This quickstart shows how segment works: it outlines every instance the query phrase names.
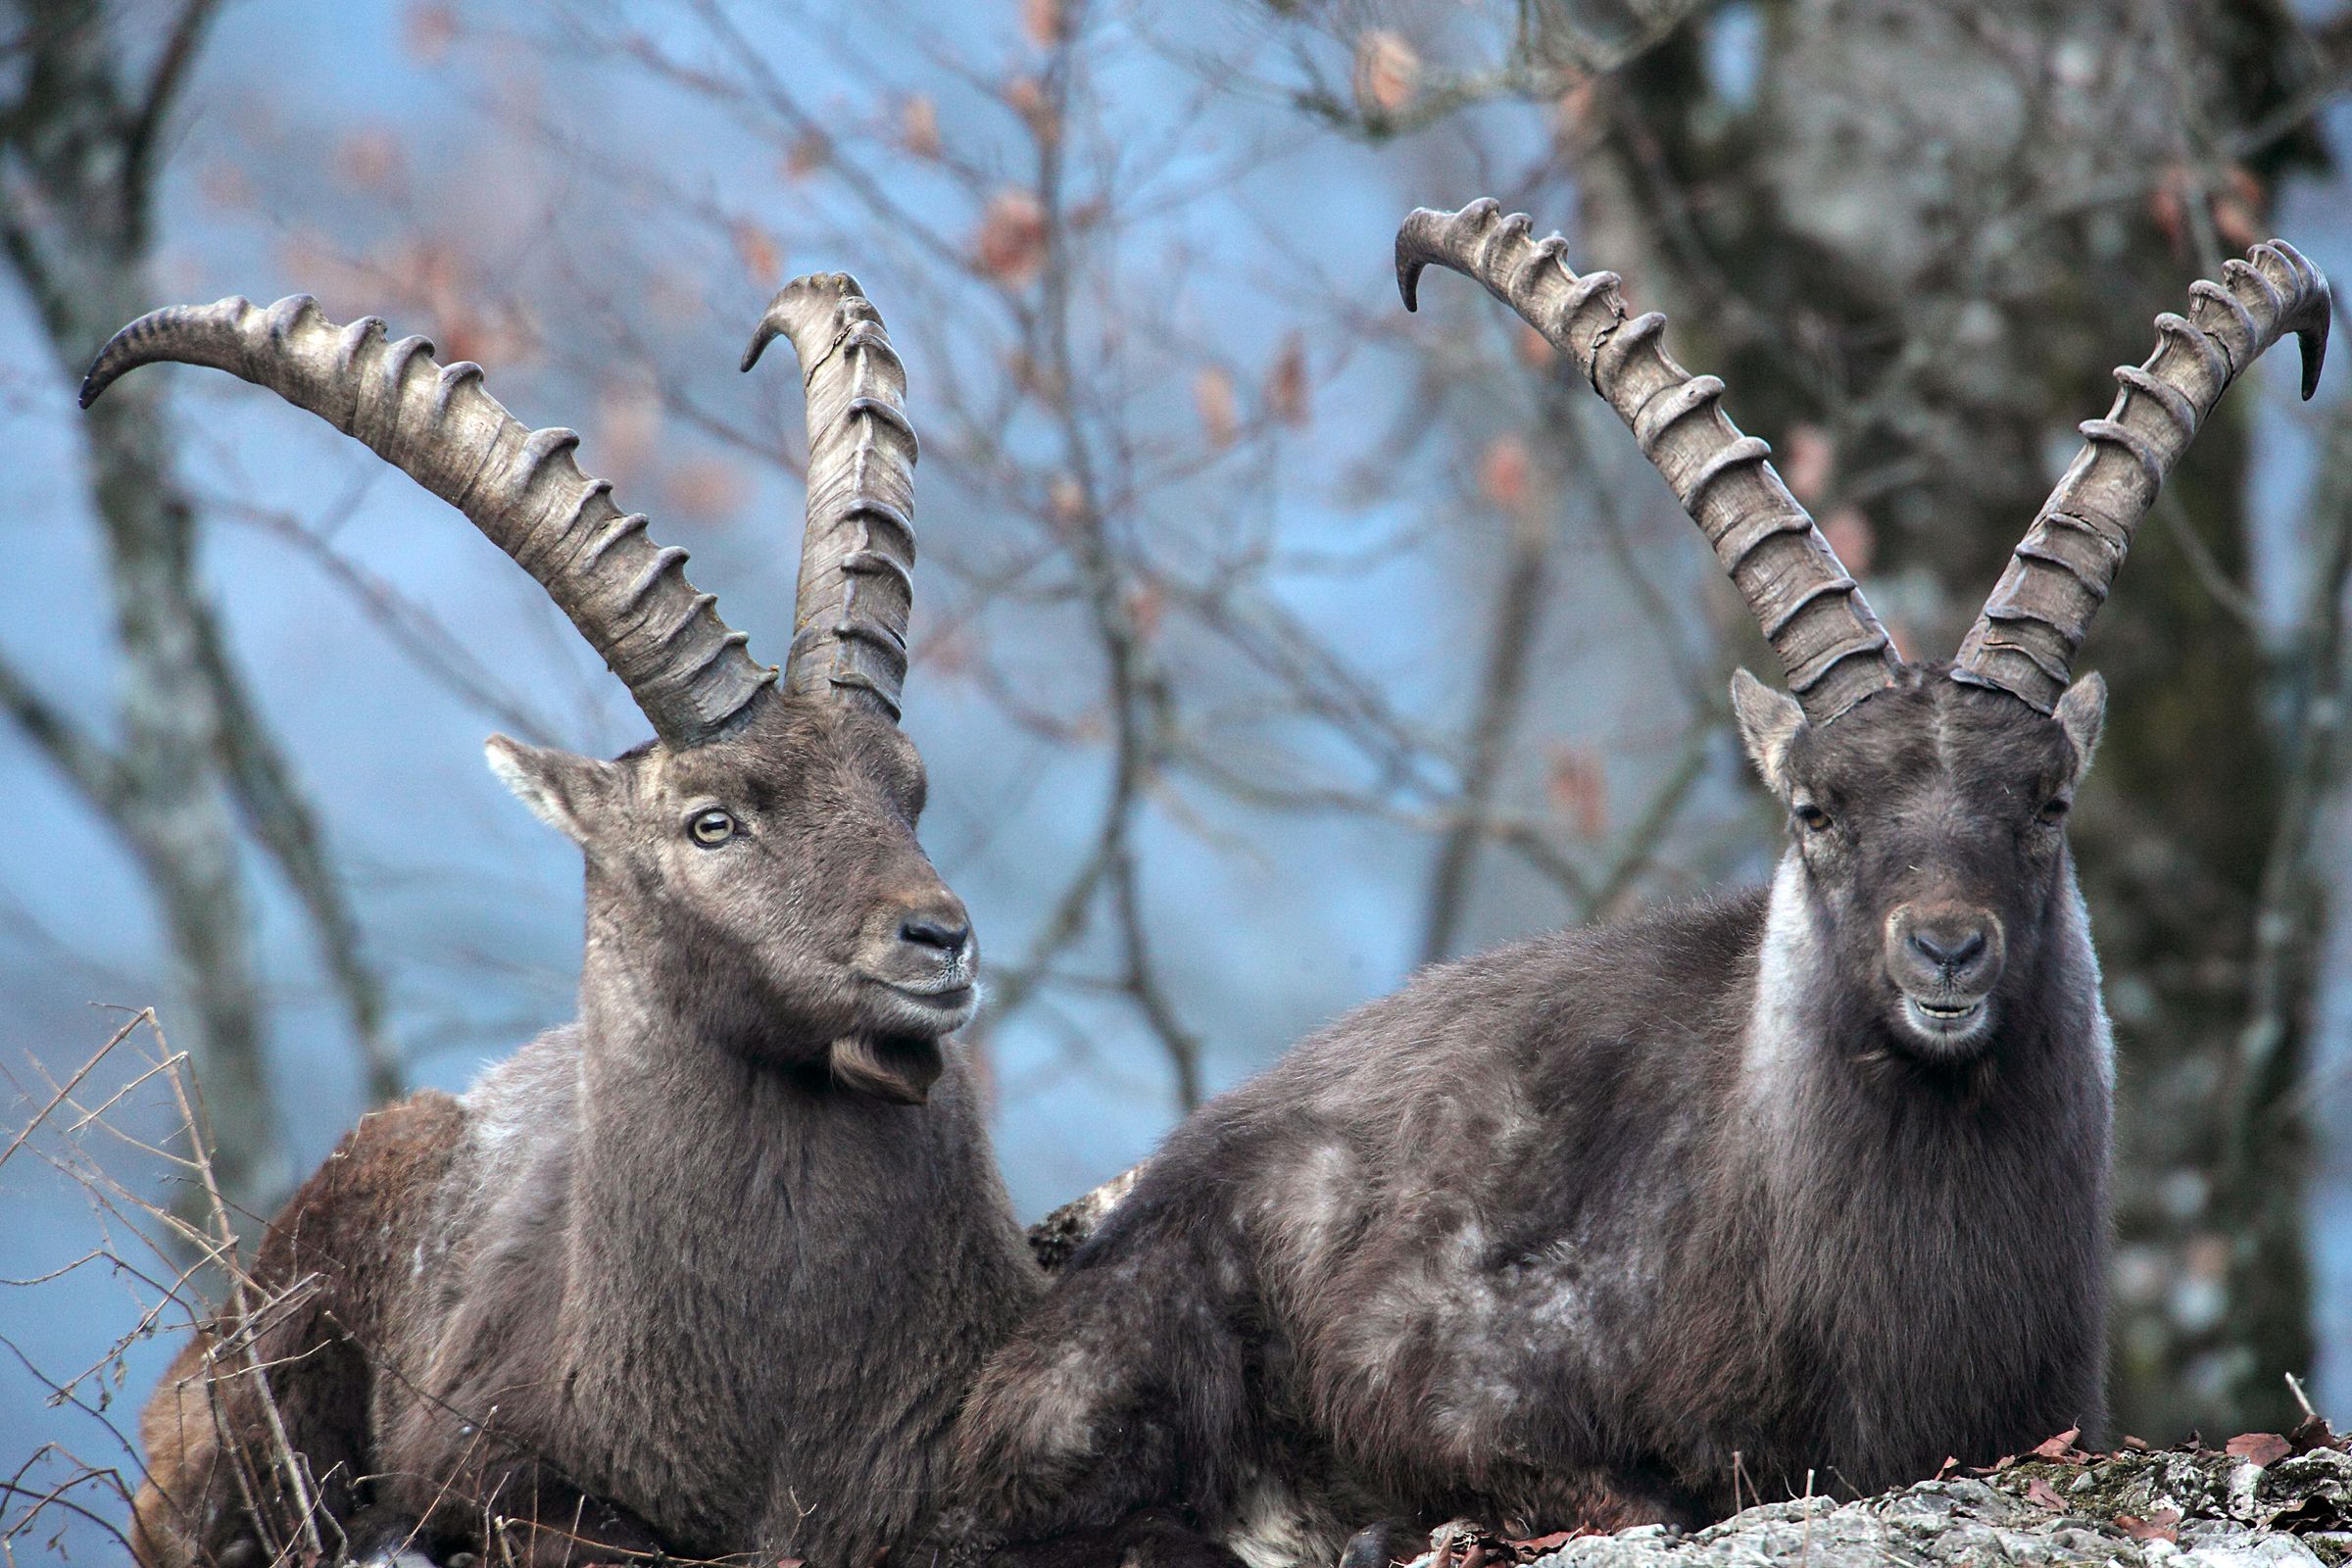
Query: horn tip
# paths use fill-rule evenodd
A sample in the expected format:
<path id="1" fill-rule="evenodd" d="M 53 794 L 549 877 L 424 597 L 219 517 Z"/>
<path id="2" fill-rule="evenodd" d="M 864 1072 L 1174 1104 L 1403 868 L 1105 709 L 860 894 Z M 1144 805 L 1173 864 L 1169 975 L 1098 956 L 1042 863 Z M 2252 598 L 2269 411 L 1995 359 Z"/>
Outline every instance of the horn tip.
<path id="1" fill-rule="evenodd" d="M 2300 397 L 2307 402 L 2315 396 L 2320 383 L 2328 339 L 2331 312 L 2327 286 L 2324 281 L 2321 286 L 2320 307 L 2315 314 L 2315 324 L 2297 333 L 2301 356 Z"/>
<path id="2" fill-rule="evenodd" d="M 137 363 L 126 351 L 126 341 L 146 318 L 142 318 L 140 322 L 134 322 L 116 333 L 93 360 L 78 389 L 78 407 L 87 411 L 111 385 Z"/>
<path id="3" fill-rule="evenodd" d="M 770 318 L 761 320 L 741 357 L 739 367 L 739 372 L 750 372 L 758 363 L 768 345 L 782 330 L 781 326 Z"/>
<path id="4" fill-rule="evenodd" d="M 1400 256 L 1396 265 L 1396 280 L 1402 304 L 1407 313 L 1417 312 L 1417 285 L 1425 265 L 1417 259 Z"/>
<path id="5" fill-rule="evenodd" d="M 2290 322 L 2298 340 L 2301 358 L 2300 397 L 2304 402 L 2313 399 L 2320 381 L 2332 316 L 2332 290 L 2324 272 L 2283 238 L 2274 237 L 2250 249 L 2249 260 L 2267 256 L 2281 262 L 2297 291 Z"/>
<path id="6" fill-rule="evenodd" d="M 1408 214 L 1398 227 L 1395 244 L 1395 261 L 1399 294 L 1406 312 L 1418 312 L 1417 284 L 1429 261 L 1429 230 L 1432 225 L 1443 223 L 1451 216 L 1427 208 L 1416 208 Z"/>
<path id="7" fill-rule="evenodd" d="M 838 311 L 843 301 L 866 296 L 855 277 L 846 271 L 804 274 L 788 281 L 771 299 L 739 365 L 740 371 L 750 372 L 776 336 L 792 334 L 797 326 L 809 323 L 808 307 L 813 302 L 819 310 Z"/>

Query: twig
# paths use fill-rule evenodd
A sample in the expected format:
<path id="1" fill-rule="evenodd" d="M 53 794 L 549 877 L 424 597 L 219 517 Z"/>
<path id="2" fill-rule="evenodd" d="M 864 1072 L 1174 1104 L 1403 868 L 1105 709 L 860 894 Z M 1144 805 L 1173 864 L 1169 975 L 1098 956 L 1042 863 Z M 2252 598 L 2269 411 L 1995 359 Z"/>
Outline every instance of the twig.
<path id="1" fill-rule="evenodd" d="M 325 1548 L 318 1529 L 316 1500 L 309 1484 L 306 1469 L 287 1435 L 267 1373 L 248 1343 L 242 1353 L 258 1393 L 258 1401 L 270 1428 L 280 1469 L 295 1499 L 295 1510 L 311 1551 L 323 1557 Z M 222 1249 L 232 1248 L 236 1233 L 218 1183 L 214 1179 L 205 1131 L 207 1122 L 178 1074 L 169 1077 L 176 1106 L 192 1139 L 192 1157 Z M 231 1316 L 242 1324 L 253 1316 L 247 1281 L 241 1269 L 228 1269 Z M 155 1031 L 161 1044 L 162 1030 Z"/>
<path id="2" fill-rule="evenodd" d="M 139 99 L 136 115 L 124 138 L 125 168 L 121 183 L 143 208 L 151 198 L 157 148 L 161 133 L 199 54 L 204 35 L 220 8 L 220 0 L 186 0 L 179 9 Z"/>
<path id="3" fill-rule="evenodd" d="M 153 1026 L 156 1020 L 152 1009 L 144 1009 L 119 1029 L 96 1054 L 75 1070 L 34 1116 L 11 1141 L 6 1150 L 0 1152 L 0 1166 L 4 1166 L 34 1133 L 84 1079 L 103 1062 L 110 1053 L 143 1023 Z"/>
<path id="4" fill-rule="evenodd" d="M 122 763 L 76 723 L 39 694 L 9 661 L 0 657 L 0 710 L 9 712 L 21 730 L 74 784 L 107 809 L 120 803 L 127 791 Z"/>
<path id="5" fill-rule="evenodd" d="M 432 610 L 414 601 L 334 547 L 321 530 L 287 513 L 243 503 L 225 496 L 208 496 L 207 508 L 230 520 L 245 523 L 297 550 L 348 594 L 371 622 L 424 673 L 515 737 L 537 745 L 556 745 L 563 728 L 505 687 L 470 653 Z"/>

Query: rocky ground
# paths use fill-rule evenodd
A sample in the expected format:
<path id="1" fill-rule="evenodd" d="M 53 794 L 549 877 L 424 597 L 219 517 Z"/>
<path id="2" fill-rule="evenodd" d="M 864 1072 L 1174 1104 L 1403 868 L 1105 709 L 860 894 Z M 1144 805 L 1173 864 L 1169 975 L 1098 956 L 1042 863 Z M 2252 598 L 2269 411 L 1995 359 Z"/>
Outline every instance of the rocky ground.
<path id="1" fill-rule="evenodd" d="M 1680 1536 L 1654 1526 L 1605 1536 L 1506 1543 L 1439 1534 L 1437 1547 L 1414 1568 L 1741 1568 L 1786 1564 L 1816 1568 L 1910 1568 L 1920 1565 L 2096 1565 L 2100 1568 L 2282 1568 L 2352 1563 L 2352 1446 L 2315 1419 L 2288 1436 L 2250 1433 L 2224 1446 L 2090 1454 L 2074 1447 L 2071 1432 L 1984 1472 L 1961 1472 L 1855 1502 L 1817 1497 L 1754 1506 L 1703 1531 Z"/>

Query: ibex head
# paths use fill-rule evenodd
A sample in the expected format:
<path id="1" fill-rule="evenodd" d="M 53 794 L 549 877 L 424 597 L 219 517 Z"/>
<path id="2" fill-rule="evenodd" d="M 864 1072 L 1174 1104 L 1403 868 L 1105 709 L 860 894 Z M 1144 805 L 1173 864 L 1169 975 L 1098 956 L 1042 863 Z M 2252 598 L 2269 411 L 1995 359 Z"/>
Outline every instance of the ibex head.
<path id="1" fill-rule="evenodd" d="M 1740 672 L 1732 699 L 1747 750 L 1789 813 L 1793 843 L 1784 870 L 1837 966 L 1847 1005 L 1872 1008 L 1892 1047 L 1929 1060 L 1968 1059 L 1992 1036 L 2006 1007 L 2030 1004 L 2047 932 L 2073 900 L 2063 821 L 2101 732 L 2106 691 L 2095 675 L 2072 681 L 2073 659 L 2164 478 L 2232 379 L 2287 331 L 2301 338 L 2304 397 L 2316 390 L 2329 319 L 2329 286 L 2316 268 L 2279 240 L 2227 265 L 2223 282 L 2195 282 L 2188 316 L 2159 316 L 2160 346 L 2144 365 L 2117 369 L 2121 390 L 2109 415 L 2081 426 L 2088 441 L 2043 506 L 1951 664 L 1904 661 L 1817 528 L 1769 465 L 1766 443 L 1740 433 L 1721 410 L 1722 381 L 1690 374 L 1661 347 L 1662 315 L 1628 316 L 1612 272 L 1576 276 L 1561 261 L 1562 239 L 1532 240 L 1529 220 L 1482 200 L 1455 214 L 1416 211 L 1397 236 L 1398 281 L 1410 309 L 1421 270 L 1434 263 L 1474 277 L 1543 333 L 1620 415 L 1704 533 L 1784 666 L 1788 695 Z"/>
<path id="2" fill-rule="evenodd" d="M 97 358 L 81 392 L 85 407 L 127 369 L 162 360 L 214 366 L 270 388 L 358 438 L 462 512 L 543 584 L 631 692 L 658 738 L 610 763 L 493 737 L 491 765 L 534 810 L 580 845 L 589 863 L 592 929 L 607 926 L 702 1029 L 751 1054 L 801 1060 L 869 1094 L 919 1102 L 940 1070 L 938 1040 L 971 1016 L 978 959 L 963 906 L 934 871 L 914 838 L 926 784 L 919 757 L 897 726 L 911 604 L 913 433 L 903 411 L 905 375 L 878 318 L 851 277 L 830 274 L 795 280 L 770 303 L 743 368 L 776 335 L 789 335 L 805 368 L 810 447 L 808 508 L 792 648 L 783 671 L 758 664 L 683 574 L 684 550 L 661 546 L 573 462 L 573 432 L 525 429 L 485 390 L 476 365 L 437 366 L 424 338 L 390 341 L 375 318 L 338 328 L 305 296 L 262 310 L 241 299 L 159 311 L 123 328 Z"/>
<path id="3" fill-rule="evenodd" d="M 631 949 L 631 972 L 653 980 L 665 1005 L 708 1037 L 749 1055 L 826 1068 L 846 1084 L 896 1099 L 918 1102 L 940 1069 L 937 1041 L 968 1021 L 976 1005 L 977 951 L 963 905 L 934 871 L 914 836 L 926 785 L 916 749 L 885 718 L 818 702 L 787 696 L 761 706 L 729 734 L 682 751 L 656 741 L 609 762 L 493 737 L 487 747 L 491 766 L 537 814 L 579 844 L 588 863 L 592 915 Z"/>
<path id="4" fill-rule="evenodd" d="M 2003 695 L 1952 679 L 1947 666 L 1910 666 L 1901 683 L 1858 705 L 1835 723 L 1811 724 L 1796 701 L 1740 671 L 1734 677 L 1734 709 L 1747 748 L 1768 785 L 1788 808 L 1793 851 L 1817 940 L 1829 949 L 1846 1005 L 1870 1008 L 1894 1044 L 1926 1058 L 1962 1059 L 1987 1040 L 1998 1017 L 2046 989 L 2035 960 L 2053 911 L 2065 908 L 2065 818 L 2099 737 L 2106 690 L 2095 673 L 2067 688 L 2050 716 L 2039 715 Z"/>

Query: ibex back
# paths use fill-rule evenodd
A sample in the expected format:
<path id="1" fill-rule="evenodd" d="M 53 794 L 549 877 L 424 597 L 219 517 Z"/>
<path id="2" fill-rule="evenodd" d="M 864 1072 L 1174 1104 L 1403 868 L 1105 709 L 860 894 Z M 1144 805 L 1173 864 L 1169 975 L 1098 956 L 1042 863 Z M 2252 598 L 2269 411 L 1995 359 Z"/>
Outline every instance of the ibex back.
<path id="1" fill-rule="evenodd" d="M 152 1473 L 135 1505 L 138 1547 L 151 1568 L 412 1550 L 550 1565 L 659 1550 L 693 1556 L 755 1550 L 836 1568 L 869 1568 L 911 1546 L 935 1516 L 950 1422 L 971 1376 L 1036 1289 L 961 1062 L 942 1041 L 973 1012 L 978 957 L 964 909 L 916 844 L 925 771 L 896 721 L 910 604 L 912 438 L 897 357 L 855 282 L 837 275 L 799 280 L 777 296 L 745 362 L 786 333 L 808 370 L 809 494 L 793 647 L 780 689 L 662 547 L 572 464 L 569 431 L 527 431 L 483 391 L 475 366 L 435 367 L 423 339 L 386 342 L 380 321 L 336 328 L 307 299 L 165 311 L 123 329 L 93 368 L 84 403 L 136 364 L 174 359 L 229 369 L 334 422 L 452 502 L 540 580 L 629 688 L 659 737 L 610 763 L 492 738 L 492 768 L 586 858 L 587 930 L 578 1022 L 534 1041 L 458 1099 L 427 1093 L 367 1118 L 270 1226 L 238 1302 L 177 1360 L 141 1423 Z"/>
<path id="2" fill-rule="evenodd" d="M 1255 1563 L 1331 1562 L 1354 1526 L 1382 1518 L 1415 1530 L 1465 1512 L 1515 1532 L 1711 1517 L 1748 1496 L 1873 1490 L 2100 1424 L 2112 1044 L 2063 824 L 2099 734 L 2105 691 L 2095 675 L 2069 684 L 2073 658 L 2159 484 L 2230 380 L 2285 330 L 2303 334 L 2308 396 L 2328 318 L 2326 281 L 2283 244 L 2259 246 L 2163 331 L 2039 515 L 1952 663 L 1906 663 L 1804 512 L 1720 409 L 1721 381 L 1690 375 L 1659 347 L 1661 317 L 1627 315 L 1609 273 L 1580 277 L 1490 202 L 1407 220 L 1396 253 L 1406 302 L 1430 263 L 1475 276 L 1547 337 L 1627 421 L 1754 610 L 1793 696 L 1740 675 L 1732 695 L 1748 753 L 1788 815 L 1790 841 L 1769 891 L 1705 901 L 1437 968 L 1339 1022 L 1178 1129 L 980 1381 L 958 1440 L 973 1505 L 1046 1561 L 1143 1509 L 1176 1508 Z M 1383 1564 L 1395 1530 L 1367 1532 L 1352 1555 Z"/>

